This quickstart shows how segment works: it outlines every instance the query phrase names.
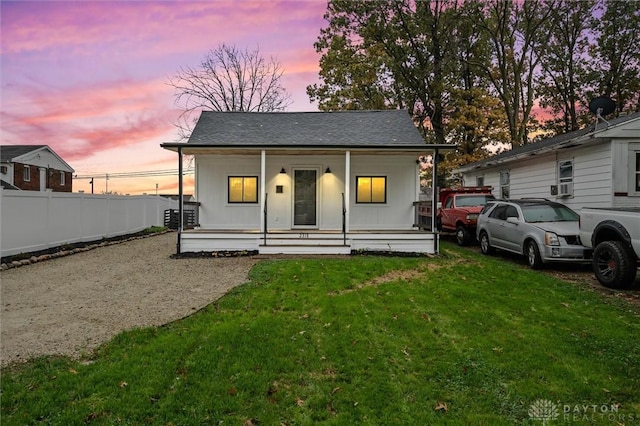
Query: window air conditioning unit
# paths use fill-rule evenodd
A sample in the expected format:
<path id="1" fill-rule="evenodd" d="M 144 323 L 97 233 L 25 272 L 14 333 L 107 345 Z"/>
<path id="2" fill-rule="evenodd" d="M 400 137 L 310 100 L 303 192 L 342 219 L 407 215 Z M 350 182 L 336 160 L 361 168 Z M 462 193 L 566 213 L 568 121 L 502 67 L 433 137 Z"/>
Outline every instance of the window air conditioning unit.
<path id="1" fill-rule="evenodd" d="M 562 183 L 558 185 L 558 196 L 561 197 L 568 197 L 573 195 L 573 184 L 571 183 Z"/>

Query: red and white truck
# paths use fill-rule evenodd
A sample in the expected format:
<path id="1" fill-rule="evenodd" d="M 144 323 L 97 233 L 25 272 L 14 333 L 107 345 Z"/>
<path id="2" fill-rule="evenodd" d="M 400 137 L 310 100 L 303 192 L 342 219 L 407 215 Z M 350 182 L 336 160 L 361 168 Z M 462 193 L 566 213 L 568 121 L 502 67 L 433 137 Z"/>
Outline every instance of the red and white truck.
<path id="1" fill-rule="evenodd" d="M 478 186 L 476 187 L 444 188 L 440 190 L 440 199 L 441 207 L 438 213 L 438 220 L 441 230 L 451 232 L 455 232 L 458 245 L 463 246 L 469 244 L 475 235 L 475 230 L 478 216 L 488 201 L 494 200 L 491 186 Z"/>

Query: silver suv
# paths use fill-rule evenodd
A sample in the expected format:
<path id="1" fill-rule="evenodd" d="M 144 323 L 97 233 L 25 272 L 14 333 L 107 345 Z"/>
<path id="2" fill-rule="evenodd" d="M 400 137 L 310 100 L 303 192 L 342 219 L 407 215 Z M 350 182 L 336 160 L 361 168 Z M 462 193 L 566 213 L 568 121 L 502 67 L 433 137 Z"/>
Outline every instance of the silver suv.
<path id="1" fill-rule="evenodd" d="M 591 250 L 581 244 L 579 236 L 579 216 L 576 212 L 561 204 L 544 199 L 522 199 L 518 200 L 497 200 L 488 203 L 478 217 L 476 233 L 483 254 L 491 254 L 495 248 L 523 255 L 532 269 L 540 269 L 544 263 L 560 262 L 588 263 L 591 256 Z"/>

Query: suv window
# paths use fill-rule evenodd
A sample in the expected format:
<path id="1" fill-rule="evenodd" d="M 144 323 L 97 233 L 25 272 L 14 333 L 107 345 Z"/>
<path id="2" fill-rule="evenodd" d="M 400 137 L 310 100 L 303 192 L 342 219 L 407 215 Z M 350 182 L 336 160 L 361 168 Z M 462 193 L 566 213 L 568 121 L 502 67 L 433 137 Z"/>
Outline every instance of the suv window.
<path id="1" fill-rule="evenodd" d="M 506 204 L 500 204 L 490 213 L 489 217 L 496 219 L 502 220 L 506 220 L 507 218 L 512 217 L 519 218 L 519 214 L 515 206 Z"/>
<path id="2" fill-rule="evenodd" d="M 506 218 L 515 217 L 515 218 L 519 218 L 519 215 L 516 208 L 513 206 L 509 205 L 506 210 Z"/>
<path id="3" fill-rule="evenodd" d="M 503 204 L 495 207 L 491 213 L 490 213 L 489 217 L 502 220 L 506 220 L 506 210 L 508 206 Z"/>

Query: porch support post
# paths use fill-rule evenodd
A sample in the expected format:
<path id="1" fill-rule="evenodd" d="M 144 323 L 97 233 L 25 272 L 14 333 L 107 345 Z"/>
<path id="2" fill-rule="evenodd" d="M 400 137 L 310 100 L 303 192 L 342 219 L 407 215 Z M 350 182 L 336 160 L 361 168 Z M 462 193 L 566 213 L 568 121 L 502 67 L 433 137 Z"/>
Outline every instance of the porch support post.
<path id="1" fill-rule="evenodd" d="M 345 203 L 346 212 L 345 215 L 345 231 L 346 233 L 350 232 L 350 207 L 350 186 L 351 176 L 350 170 L 351 166 L 350 157 L 350 151 L 345 151 L 345 181 L 344 185 Z"/>
<path id="2" fill-rule="evenodd" d="M 263 213 L 265 208 L 266 196 L 266 150 L 261 150 L 260 188 L 260 198 L 261 202 L 260 207 L 260 230 L 262 231 L 266 230 L 265 218 Z"/>
<path id="3" fill-rule="evenodd" d="M 179 214 L 177 240 L 177 254 L 181 254 L 181 235 L 183 228 L 183 168 L 182 147 L 178 147 L 178 186 L 179 195 L 178 196 L 178 212 Z"/>
<path id="4" fill-rule="evenodd" d="M 432 232 L 434 236 L 434 253 L 437 254 L 439 253 L 439 234 L 437 228 L 437 220 L 439 192 L 437 178 L 437 169 L 439 152 L 438 149 L 434 149 L 432 163 L 433 163 L 432 172 L 432 201 L 431 212 L 432 210 L 431 221 L 432 221 L 431 226 Z"/>

